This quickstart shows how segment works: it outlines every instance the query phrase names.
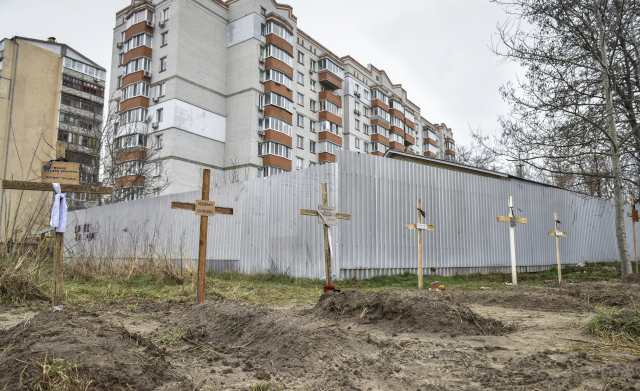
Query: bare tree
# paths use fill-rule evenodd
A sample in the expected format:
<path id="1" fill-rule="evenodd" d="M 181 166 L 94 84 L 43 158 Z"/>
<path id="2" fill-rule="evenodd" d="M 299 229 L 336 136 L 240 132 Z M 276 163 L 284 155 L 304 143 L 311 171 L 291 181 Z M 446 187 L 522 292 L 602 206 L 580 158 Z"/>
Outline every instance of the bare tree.
<path id="1" fill-rule="evenodd" d="M 638 126 L 634 121 L 638 111 L 640 86 L 638 82 L 639 48 L 635 40 L 638 23 L 638 0 L 494 0 L 515 18 L 498 28 L 499 43 L 493 47 L 494 52 L 507 61 L 519 62 L 526 70 L 526 79 L 503 87 L 500 92 L 512 108 L 509 116 L 500 118 L 503 133 L 493 150 L 512 160 L 524 163 L 553 183 L 592 194 L 612 198 L 614 202 L 616 235 L 623 277 L 632 272 L 625 230 L 624 213 L 625 192 L 638 186 Z"/>
<path id="2" fill-rule="evenodd" d="M 488 143 L 487 137 L 476 133 L 471 144 L 467 145 L 461 145 L 457 147 L 456 156 L 456 161 L 460 163 L 479 168 L 497 171 L 505 171 L 504 160 L 490 148 L 486 147 L 483 142 Z"/>

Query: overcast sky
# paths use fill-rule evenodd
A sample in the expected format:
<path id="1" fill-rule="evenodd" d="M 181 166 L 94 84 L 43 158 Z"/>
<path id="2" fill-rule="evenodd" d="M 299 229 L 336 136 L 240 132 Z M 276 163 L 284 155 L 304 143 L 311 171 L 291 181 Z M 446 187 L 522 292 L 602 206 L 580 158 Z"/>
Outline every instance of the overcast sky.
<path id="1" fill-rule="evenodd" d="M 350 55 L 363 65 L 371 63 L 379 69 L 385 70 L 393 83 L 403 85 L 410 100 L 419 106 L 423 117 L 435 123 L 443 122 L 452 128 L 458 145 L 470 142 L 469 128 L 480 129 L 486 134 L 500 131 L 496 116 L 507 113 L 508 107 L 500 98 L 498 88 L 510 80 L 514 80 L 518 67 L 513 64 L 499 64 L 498 59 L 489 49 L 498 23 L 507 19 L 500 7 L 486 0 L 325 0 L 321 2 L 308 0 L 285 0 L 293 7 L 300 28 L 338 56 Z M 67 44 L 109 70 L 115 13 L 130 4 L 129 0 L 0 0 L 0 38 L 9 38 L 16 35 L 40 39 L 55 36 L 59 42 Z"/>

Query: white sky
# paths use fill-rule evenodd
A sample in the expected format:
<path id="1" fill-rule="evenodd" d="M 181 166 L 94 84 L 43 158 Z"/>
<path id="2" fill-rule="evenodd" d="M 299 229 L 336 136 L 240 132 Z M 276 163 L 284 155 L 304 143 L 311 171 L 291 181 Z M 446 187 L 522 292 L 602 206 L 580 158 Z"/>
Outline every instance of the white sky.
<path id="1" fill-rule="evenodd" d="M 298 19 L 298 26 L 338 56 L 350 55 L 365 66 L 369 63 L 386 71 L 393 83 L 403 85 L 410 100 L 420 107 L 423 117 L 435 123 L 445 122 L 452 129 L 458 145 L 470 143 L 469 128 L 480 128 L 485 133 L 499 133 L 498 115 L 507 113 L 508 107 L 500 98 L 498 88 L 510 80 L 514 80 L 519 68 L 513 64 L 499 64 L 498 59 L 489 49 L 498 23 L 507 19 L 500 7 L 486 0 L 325 0 L 321 2 L 308 0 L 282 0 L 292 6 Z M 55 36 L 59 42 L 67 44 L 109 70 L 115 13 L 129 4 L 131 0 L 0 0 L 0 39 L 21 36 L 39 39 Z M 321 10 L 333 10 L 330 14 Z"/>

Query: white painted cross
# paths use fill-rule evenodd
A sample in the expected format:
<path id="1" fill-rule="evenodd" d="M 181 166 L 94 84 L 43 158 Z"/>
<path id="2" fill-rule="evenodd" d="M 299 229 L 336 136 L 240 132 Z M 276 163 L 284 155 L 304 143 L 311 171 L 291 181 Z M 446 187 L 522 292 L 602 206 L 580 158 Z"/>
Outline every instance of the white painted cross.
<path id="1" fill-rule="evenodd" d="M 418 270 L 419 286 L 419 290 L 423 290 L 423 266 L 422 235 L 422 231 L 425 230 L 434 231 L 434 225 L 422 224 L 422 216 L 424 213 L 421 208 L 421 199 L 417 199 L 418 213 L 418 224 L 413 224 L 407 223 L 406 225 L 407 229 L 413 229 L 418 231 Z"/>
<path id="2" fill-rule="evenodd" d="M 500 222 L 510 222 L 510 243 L 511 255 L 512 277 L 512 283 L 514 286 L 517 285 L 516 259 L 515 238 L 515 228 L 517 223 L 527 224 L 527 218 L 518 218 L 514 216 L 513 209 L 513 197 L 509 195 L 509 216 L 498 216 L 497 219 Z"/>
<path id="3" fill-rule="evenodd" d="M 561 261 L 559 247 L 559 237 L 561 236 L 566 237 L 568 233 L 564 232 L 560 232 L 558 226 L 560 222 L 558 221 L 558 217 L 557 213 L 554 212 L 555 224 L 555 231 L 549 231 L 548 234 L 550 236 L 555 236 L 556 238 L 557 253 L 558 271 L 558 279 L 560 284 L 562 282 L 561 269 Z"/>

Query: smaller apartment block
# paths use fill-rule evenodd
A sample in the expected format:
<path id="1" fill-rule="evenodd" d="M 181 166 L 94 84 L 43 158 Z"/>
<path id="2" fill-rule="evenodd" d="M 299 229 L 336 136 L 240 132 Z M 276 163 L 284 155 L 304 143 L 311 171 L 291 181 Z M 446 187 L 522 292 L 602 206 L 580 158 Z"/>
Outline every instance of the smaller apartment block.
<path id="1" fill-rule="evenodd" d="M 70 161 L 80 163 L 80 184 L 98 185 L 98 175 L 100 143 L 103 114 L 106 70 L 77 51 L 53 38 L 42 40 L 20 37 L 0 40 L 0 155 L 3 178 L 29 181 L 40 179 L 40 160 L 46 161 L 54 158 L 56 141 L 64 141 L 66 145 L 66 158 Z M 89 200 L 86 194 L 67 194 L 69 208 L 86 207 Z M 33 207 L 41 197 L 41 193 L 27 192 L 23 204 L 31 197 Z"/>
<path id="2" fill-rule="evenodd" d="M 364 66 L 350 56 L 340 57 L 300 29 L 292 8 L 270 0 L 152 0 L 134 1 L 116 15 L 111 69 L 112 103 L 120 114 L 120 124 L 129 124 L 125 137 L 136 135 L 137 145 L 119 143 L 121 164 L 130 164 L 138 158 L 131 148 L 153 150 L 170 183 L 163 193 L 173 193 L 197 189 L 201 168 L 211 168 L 215 183 L 227 183 L 280 173 L 335 161 L 335 151 L 341 148 L 381 156 L 389 149 L 450 160 L 455 159 L 455 144 L 452 132 L 446 125 L 429 122 L 401 84 L 394 84 L 386 73 L 371 64 Z M 134 195 L 136 184 L 116 180 L 116 187 L 130 187 Z"/>

